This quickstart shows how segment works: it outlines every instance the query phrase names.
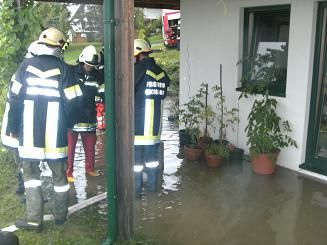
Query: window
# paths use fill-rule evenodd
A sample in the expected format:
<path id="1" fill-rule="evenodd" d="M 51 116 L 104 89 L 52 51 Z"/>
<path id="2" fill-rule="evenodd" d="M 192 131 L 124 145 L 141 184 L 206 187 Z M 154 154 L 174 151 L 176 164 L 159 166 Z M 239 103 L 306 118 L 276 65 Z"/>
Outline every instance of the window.
<path id="1" fill-rule="evenodd" d="M 270 94 L 284 97 L 286 89 L 287 62 L 289 35 L 290 11 L 290 5 L 281 5 L 277 6 L 269 6 L 253 8 L 246 8 L 244 11 L 244 30 L 243 49 L 242 72 L 242 87 L 243 87 L 249 84 L 254 84 L 264 80 L 268 83 L 268 87 Z"/>

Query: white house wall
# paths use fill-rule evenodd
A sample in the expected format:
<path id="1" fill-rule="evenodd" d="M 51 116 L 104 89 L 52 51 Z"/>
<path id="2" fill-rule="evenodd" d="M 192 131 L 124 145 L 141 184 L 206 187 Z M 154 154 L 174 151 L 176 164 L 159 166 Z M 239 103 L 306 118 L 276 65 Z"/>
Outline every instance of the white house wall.
<path id="1" fill-rule="evenodd" d="M 205 82 L 211 86 L 219 83 L 219 64 L 223 65 L 223 82 L 224 92 L 229 108 L 240 106 L 240 124 L 238 138 L 236 132 L 229 132 L 228 138 L 231 142 L 248 151 L 244 129 L 247 122 L 246 118 L 249 112 L 252 100 L 248 99 L 237 100 L 240 93 L 235 90 L 239 85 L 240 75 L 240 67 L 236 64 L 242 58 L 243 8 L 268 5 L 291 4 L 288 62 L 286 98 L 277 97 L 279 104 L 279 111 L 283 118 L 288 119 L 293 130 L 293 136 L 298 144 L 298 148 L 283 149 L 278 164 L 294 170 L 299 170 L 299 165 L 303 163 L 305 159 L 306 140 L 309 110 L 313 62 L 316 10 L 317 1 L 311 0 L 275 1 L 263 0 L 225 0 L 226 6 L 226 12 L 220 0 L 181 0 L 181 59 L 180 82 L 180 104 L 186 102 L 189 95 L 193 95 L 198 88 L 200 83 Z M 217 132 L 211 134 L 217 137 Z"/>

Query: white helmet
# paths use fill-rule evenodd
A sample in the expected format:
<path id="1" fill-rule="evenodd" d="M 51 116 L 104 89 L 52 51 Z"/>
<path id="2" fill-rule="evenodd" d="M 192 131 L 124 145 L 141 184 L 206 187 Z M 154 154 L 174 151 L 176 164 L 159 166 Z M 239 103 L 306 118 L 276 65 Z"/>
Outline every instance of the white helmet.
<path id="1" fill-rule="evenodd" d="M 63 47 L 63 46 L 66 42 L 66 40 L 64 34 L 59 30 L 53 27 L 52 27 L 43 31 L 40 35 L 38 41 L 40 43 L 49 44 L 47 45 L 56 46 Z"/>
<path id="2" fill-rule="evenodd" d="M 150 53 L 152 52 L 150 44 L 146 41 L 142 39 L 135 39 L 134 42 L 134 56 L 136 56 L 140 54 L 141 53 Z"/>
<path id="3" fill-rule="evenodd" d="M 90 46 L 85 47 L 79 56 L 78 61 L 89 65 L 92 66 L 94 66 L 99 65 L 100 61 L 100 57 L 97 52 L 95 47 L 92 45 L 88 45 Z"/>
<path id="4" fill-rule="evenodd" d="M 35 42 L 32 42 L 29 46 L 27 50 L 27 54 L 24 56 L 27 58 L 31 58 L 39 54 L 38 53 L 38 52 L 41 47 L 39 47 L 43 44 L 39 44 L 38 41 L 33 41 Z"/>

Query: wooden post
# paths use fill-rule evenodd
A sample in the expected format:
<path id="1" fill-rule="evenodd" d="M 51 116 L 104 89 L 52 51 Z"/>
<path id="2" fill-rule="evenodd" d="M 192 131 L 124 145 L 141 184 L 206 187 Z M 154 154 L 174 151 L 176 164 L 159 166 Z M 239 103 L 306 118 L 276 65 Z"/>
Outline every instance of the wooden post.
<path id="1" fill-rule="evenodd" d="M 133 50 L 134 28 L 134 0 L 115 0 L 116 32 L 116 41 L 115 39 L 116 53 L 116 114 L 117 156 L 117 177 L 118 207 L 118 237 L 125 239 L 129 239 L 134 230 L 134 175 L 133 171 L 134 165 L 134 73 Z"/>
<path id="2" fill-rule="evenodd" d="M 17 8 L 19 9 L 23 3 L 24 0 L 16 0 Z"/>

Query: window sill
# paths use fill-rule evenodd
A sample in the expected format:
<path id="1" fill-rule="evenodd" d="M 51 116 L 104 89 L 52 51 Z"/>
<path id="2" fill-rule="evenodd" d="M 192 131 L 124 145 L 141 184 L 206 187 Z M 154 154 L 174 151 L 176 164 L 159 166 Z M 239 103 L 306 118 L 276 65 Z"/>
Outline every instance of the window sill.
<path id="1" fill-rule="evenodd" d="M 310 166 L 312 165 L 308 163 L 304 163 L 300 165 L 299 168 L 315 173 L 322 175 L 327 176 L 327 169 L 322 169 Z"/>
<path id="2" fill-rule="evenodd" d="M 277 97 L 281 97 L 285 98 L 286 96 L 286 94 L 285 93 L 270 91 L 269 94 L 271 96 Z M 239 92 L 243 92 L 243 87 L 237 87 L 235 90 Z M 262 93 L 255 93 L 258 94 L 264 94 Z"/>

